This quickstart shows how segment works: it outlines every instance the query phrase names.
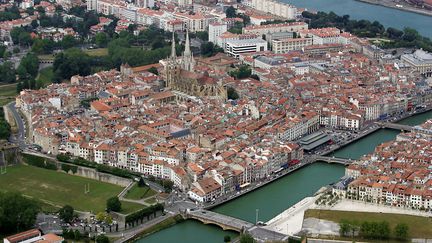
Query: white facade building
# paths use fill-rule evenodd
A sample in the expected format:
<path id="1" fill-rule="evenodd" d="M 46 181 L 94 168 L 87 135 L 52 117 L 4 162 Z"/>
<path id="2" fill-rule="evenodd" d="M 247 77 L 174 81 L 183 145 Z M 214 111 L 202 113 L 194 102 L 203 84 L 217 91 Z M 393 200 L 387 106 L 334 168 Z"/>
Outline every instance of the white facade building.
<path id="1" fill-rule="evenodd" d="M 217 38 L 222 35 L 222 33 L 228 32 L 227 31 L 227 24 L 217 23 L 213 23 L 209 24 L 209 41 L 215 44 L 217 44 Z"/>
<path id="2" fill-rule="evenodd" d="M 226 52 L 230 55 L 236 58 L 238 58 L 240 54 L 267 51 L 267 42 L 264 40 L 257 38 L 255 39 L 233 40 L 227 42 L 226 45 Z"/>

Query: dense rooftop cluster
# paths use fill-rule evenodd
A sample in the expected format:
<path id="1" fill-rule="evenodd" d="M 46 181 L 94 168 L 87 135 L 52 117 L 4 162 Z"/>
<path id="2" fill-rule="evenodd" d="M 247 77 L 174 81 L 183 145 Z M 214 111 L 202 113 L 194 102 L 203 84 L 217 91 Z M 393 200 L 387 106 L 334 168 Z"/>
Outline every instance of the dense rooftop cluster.
<path id="1" fill-rule="evenodd" d="M 358 163 L 349 166 L 346 170 L 346 174 L 356 179 L 348 185 L 347 196 L 349 198 L 400 207 L 412 208 L 426 210 L 432 210 L 432 161 L 431 157 L 432 151 L 432 138 L 430 134 L 432 127 L 432 120 L 430 120 L 420 126 L 420 132 L 413 132 L 400 134 L 396 140 L 384 143 L 378 146 L 373 153 L 363 157 Z"/>

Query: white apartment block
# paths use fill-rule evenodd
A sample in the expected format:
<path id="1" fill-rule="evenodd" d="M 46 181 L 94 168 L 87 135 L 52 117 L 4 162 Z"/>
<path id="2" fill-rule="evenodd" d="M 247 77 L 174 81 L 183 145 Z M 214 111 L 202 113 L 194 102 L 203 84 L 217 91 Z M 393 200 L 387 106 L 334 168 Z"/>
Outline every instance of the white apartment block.
<path id="1" fill-rule="evenodd" d="M 294 50 L 302 50 L 304 47 L 309 46 L 313 44 L 313 42 L 312 38 L 290 38 L 286 39 L 278 39 L 272 40 L 272 51 L 277 54 L 283 53 L 287 53 Z"/>
<path id="2" fill-rule="evenodd" d="M 222 33 L 228 32 L 227 31 L 227 24 L 217 23 L 212 23 L 210 24 L 209 25 L 209 32 L 208 30 L 209 36 L 209 41 L 215 44 L 217 43 L 217 38 L 222 35 Z"/>
<path id="3" fill-rule="evenodd" d="M 201 15 L 199 14 L 193 15 L 182 13 L 177 12 L 173 14 L 174 17 L 181 20 L 185 23 L 185 26 L 190 32 L 207 31 L 209 27 L 209 24 L 215 22 L 217 17 Z"/>
<path id="4" fill-rule="evenodd" d="M 298 32 L 309 29 L 308 28 L 308 24 L 304 22 L 293 22 L 289 23 L 273 24 L 266 25 L 262 25 L 248 26 L 244 28 L 243 29 L 243 33 L 246 34 L 250 34 L 265 35 L 270 33 L 287 32 Z"/>
<path id="5" fill-rule="evenodd" d="M 275 0 L 252 0 L 252 7 L 258 10 L 285 18 L 290 19 L 295 19 L 297 15 L 297 9 L 295 6 L 288 4 Z"/>
<path id="6" fill-rule="evenodd" d="M 226 53 L 236 58 L 239 58 L 240 54 L 267 51 L 267 42 L 264 40 L 257 38 L 256 39 L 252 39 L 236 40 L 227 41 L 226 46 Z"/>

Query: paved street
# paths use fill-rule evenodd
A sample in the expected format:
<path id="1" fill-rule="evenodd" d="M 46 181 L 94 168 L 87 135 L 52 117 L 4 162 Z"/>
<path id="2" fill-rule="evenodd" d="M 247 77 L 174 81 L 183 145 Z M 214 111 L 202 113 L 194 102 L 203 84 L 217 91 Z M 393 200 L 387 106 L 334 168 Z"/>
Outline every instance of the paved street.
<path id="1" fill-rule="evenodd" d="M 15 106 L 15 102 L 11 102 L 11 103 L 7 105 L 7 107 L 11 112 L 16 122 L 18 130 L 18 133 L 12 136 L 13 137 L 12 142 L 18 143 L 19 147 L 23 150 L 26 146 L 25 140 L 26 138 L 26 128 L 23 120 L 17 110 Z"/>

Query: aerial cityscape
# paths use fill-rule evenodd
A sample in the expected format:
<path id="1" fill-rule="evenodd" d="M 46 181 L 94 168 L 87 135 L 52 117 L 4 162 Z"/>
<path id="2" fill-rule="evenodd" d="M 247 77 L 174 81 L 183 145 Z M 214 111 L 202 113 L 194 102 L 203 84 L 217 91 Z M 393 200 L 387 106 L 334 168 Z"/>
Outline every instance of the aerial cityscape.
<path id="1" fill-rule="evenodd" d="M 0 161 L 0 235 L 4 243 L 49 243 L 72 242 L 118 243 L 129 242 L 150 243 L 241 242 L 432 242 L 432 0 L 51 0 L 0 0 Z"/>

